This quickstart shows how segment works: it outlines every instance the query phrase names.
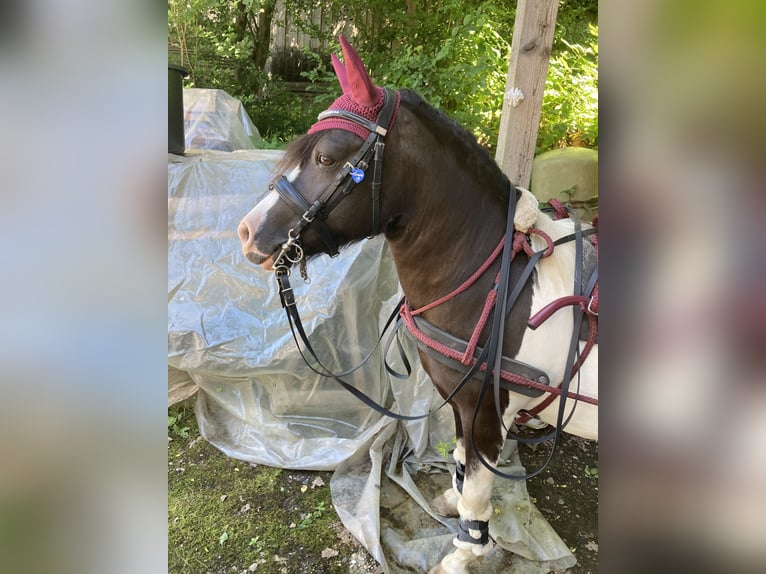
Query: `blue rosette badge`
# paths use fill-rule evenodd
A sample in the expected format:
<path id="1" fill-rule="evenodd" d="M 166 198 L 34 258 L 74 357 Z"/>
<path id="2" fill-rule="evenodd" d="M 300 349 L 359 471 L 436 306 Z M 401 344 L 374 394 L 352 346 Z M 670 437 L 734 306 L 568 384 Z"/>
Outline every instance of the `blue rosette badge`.
<path id="1" fill-rule="evenodd" d="M 354 182 L 358 184 L 359 183 L 363 180 L 365 176 L 365 172 L 361 169 L 359 168 L 355 168 L 351 170 L 350 174 Z"/>

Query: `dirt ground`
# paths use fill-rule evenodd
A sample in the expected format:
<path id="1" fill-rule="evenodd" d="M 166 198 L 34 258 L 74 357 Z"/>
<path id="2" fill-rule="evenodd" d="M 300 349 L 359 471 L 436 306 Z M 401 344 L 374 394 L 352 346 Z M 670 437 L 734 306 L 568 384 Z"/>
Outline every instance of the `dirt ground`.
<path id="1" fill-rule="evenodd" d="M 527 491 L 537 507 L 577 558 L 578 564 L 568 571 L 574 574 L 592 574 L 598 571 L 598 442 L 563 433 L 562 440 L 550 465 L 539 475 L 527 481 Z M 518 446 L 522 463 L 528 472 L 532 472 L 545 462 L 550 451 L 550 445 L 522 445 Z M 522 431 L 520 436 L 533 436 L 548 432 L 546 428 L 542 431 Z"/>
<path id="2" fill-rule="evenodd" d="M 227 457 L 209 444 L 199 435 L 192 407 L 188 405 L 169 409 L 168 430 L 168 572 L 183 574 L 245 574 L 252 572 L 271 574 L 383 574 L 380 566 L 343 526 L 333 508 L 329 488 L 331 472 L 294 471 L 244 463 Z M 595 573 L 598 568 L 598 482 L 597 443 L 566 435 L 551 466 L 526 484 L 537 506 L 579 560 L 570 572 L 577 574 Z M 521 445 L 520 455 L 529 472 L 547 459 L 548 446 L 532 447 Z"/>

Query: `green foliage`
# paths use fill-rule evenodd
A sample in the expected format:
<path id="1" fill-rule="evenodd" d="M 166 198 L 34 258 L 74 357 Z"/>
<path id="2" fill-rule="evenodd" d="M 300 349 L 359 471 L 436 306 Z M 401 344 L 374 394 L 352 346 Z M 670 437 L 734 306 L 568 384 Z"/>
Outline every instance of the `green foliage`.
<path id="1" fill-rule="evenodd" d="M 301 529 L 307 528 L 317 519 L 322 518 L 327 510 L 325 501 L 320 501 L 315 507 L 313 512 L 308 513 L 298 524 L 297 527 Z"/>
<path id="2" fill-rule="evenodd" d="M 257 568 L 260 574 L 279 574 L 283 572 L 321 572 L 329 574 L 344 574 L 348 572 L 349 559 L 359 546 L 339 542 L 337 532 L 343 527 L 333 508 L 329 486 L 306 486 L 314 476 L 329 482 L 331 473 L 298 473 L 261 465 L 254 466 L 227 457 L 200 436 L 193 408 L 173 407 L 168 410 L 169 429 L 173 423 L 190 428 L 187 438 L 174 439 L 168 443 L 168 573 L 210 572 L 242 572 Z M 329 547 L 338 548 L 341 554 L 334 558 L 322 558 L 321 551 Z M 276 561 L 276 556 L 289 557 L 290 562 Z M 306 520 L 304 528 L 298 524 Z"/>
<path id="3" fill-rule="evenodd" d="M 440 0 L 427 3 L 414 2 L 416 14 L 389 10 L 381 16 L 376 3 L 353 1 L 344 3 L 336 18 L 345 18 L 350 21 L 372 23 L 359 28 L 354 44 L 378 84 L 411 88 L 473 132 L 480 143 L 493 151 L 497 141 L 516 10 L 503 1 Z M 598 147 L 597 83 L 597 2 L 590 0 L 561 0 L 557 20 L 538 137 L 537 153 L 570 144 Z M 331 67 L 315 68 L 309 77 L 314 81 L 335 83 Z M 340 53 L 335 38 L 324 38 L 328 43 L 328 50 Z M 310 0 L 293 0 L 307 5 Z"/>
<path id="4" fill-rule="evenodd" d="M 541 122 L 537 148 L 537 153 L 558 147 L 570 145 L 580 145 L 598 149 L 598 27 L 589 23 L 585 34 L 581 34 L 577 41 L 571 41 L 561 38 L 560 42 L 565 48 L 551 57 L 543 100 Z"/>
<path id="5" fill-rule="evenodd" d="M 439 453 L 442 457 L 446 459 L 448 457 L 449 453 L 456 445 L 456 437 L 453 437 L 449 443 L 442 441 L 441 440 L 439 444 L 435 445 L 435 448 Z"/>
<path id="6" fill-rule="evenodd" d="M 317 114 L 325 108 L 327 104 L 317 103 L 310 95 L 302 96 L 290 91 L 277 81 L 268 81 L 260 98 L 252 100 L 247 108 L 249 115 L 263 137 L 274 144 L 288 142 L 306 131 L 316 120 Z"/>
<path id="7" fill-rule="evenodd" d="M 258 63 L 258 18 L 275 0 L 168 0 L 170 60 L 190 68 L 189 86 L 222 88 L 239 99 L 270 146 L 280 146 L 307 130 L 319 113 L 340 93 L 329 59 L 330 52 L 340 53 L 336 33 L 344 27 L 348 34 L 353 28 L 353 42 L 378 85 L 411 88 L 473 132 L 479 142 L 491 150 L 496 146 L 516 9 L 503 0 L 449 0 L 413 1 L 414 12 L 406 10 L 406 4 L 366 0 L 318 3 L 314 0 L 284 0 L 287 19 L 299 29 L 319 41 L 324 49 L 311 51 L 302 47 L 276 51 L 272 55 L 270 78 Z M 560 0 L 536 153 L 567 145 L 598 146 L 597 62 L 598 52 L 597 2 L 593 0 Z M 299 95 L 286 89 L 282 80 L 297 81 L 303 79 L 314 83 L 316 90 Z M 323 28 L 311 19 L 321 5 Z"/>
<path id="8" fill-rule="evenodd" d="M 403 40 L 393 53 L 379 52 L 371 54 L 369 67 L 376 71 L 376 78 L 388 85 L 413 88 L 433 105 L 441 109 L 473 132 L 479 142 L 493 148 L 497 139 L 510 46 L 506 38 L 510 38 L 513 20 L 505 6 L 497 2 L 483 2 L 475 5 L 461 0 L 448 0 L 441 3 L 440 9 L 427 12 L 417 21 L 409 23 L 412 34 L 402 34 Z"/>
<path id="9" fill-rule="evenodd" d="M 179 423 L 180 418 L 178 416 L 168 415 L 168 428 L 176 435 L 181 438 L 187 438 L 190 430 L 188 426 L 180 426 Z"/>

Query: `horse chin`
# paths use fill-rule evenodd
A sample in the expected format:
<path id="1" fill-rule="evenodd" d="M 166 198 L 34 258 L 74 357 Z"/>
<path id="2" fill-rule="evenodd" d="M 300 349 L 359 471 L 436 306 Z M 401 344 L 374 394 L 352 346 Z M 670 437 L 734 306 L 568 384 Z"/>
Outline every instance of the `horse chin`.
<path id="1" fill-rule="evenodd" d="M 250 263 L 256 265 L 260 265 L 264 269 L 268 271 L 272 271 L 274 264 L 274 254 L 268 255 L 264 255 L 259 252 L 251 251 L 246 253 L 246 257 Z"/>
<path id="2" fill-rule="evenodd" d="M 265 270 L 268 271 L 273 271 L 274 263 L 274 257 L 275 256 L 271 255 L 266 260 L 261 263 L 261 267 Z"/>

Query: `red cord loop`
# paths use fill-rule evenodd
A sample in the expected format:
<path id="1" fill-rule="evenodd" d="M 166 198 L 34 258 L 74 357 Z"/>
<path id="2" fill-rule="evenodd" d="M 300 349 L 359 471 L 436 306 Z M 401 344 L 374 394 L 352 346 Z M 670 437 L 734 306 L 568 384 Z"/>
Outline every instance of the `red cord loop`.
<path id="1" fill-rule="evenodd" d="M 548 257 L 553 254 L 554 248 L 553 241 L 547 233 L 537 228 L 533 227 L 528 230 L 528 235 L 536 235 L 545 241 L 546 247 L 542 255 L 543 258 Z M 530 242 L 524 241 L 523 247 L 526 254 L 531 257 L 535 252 L 532 247 Z"/>

